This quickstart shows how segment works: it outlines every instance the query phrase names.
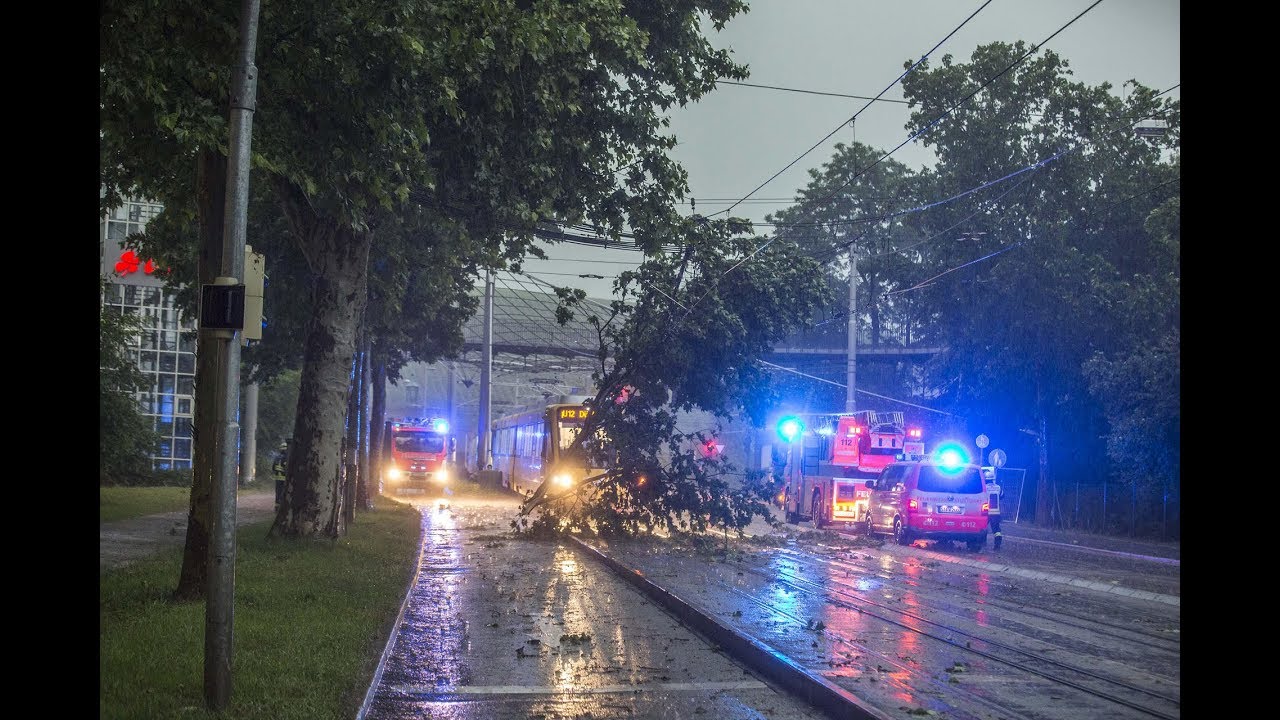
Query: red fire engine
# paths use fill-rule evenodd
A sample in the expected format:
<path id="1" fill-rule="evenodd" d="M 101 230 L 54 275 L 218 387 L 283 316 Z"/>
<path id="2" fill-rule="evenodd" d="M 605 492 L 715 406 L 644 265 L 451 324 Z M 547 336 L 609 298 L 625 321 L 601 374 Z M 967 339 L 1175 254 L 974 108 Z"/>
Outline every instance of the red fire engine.
<path id="1" fill-rule="evenodd" d="M 398 491 L 405 488 L 429 489 L 434 487 L 442 489 L 447 486 L 450 478 L 447 463 L 449 448 L 448 423 L 440 419 L 389 419 L 385 425 L 382 461 L 382 485 L 384 490 Z"/>
<path id="2" fill-rule="evenodd" d="M 852 525 L 866 531 L 870 490 L 865 487 L 865 479 L 877 477 L 885 466 L 898 460 L 918 460 L 924 456 L 923 432 L 920 428 L 906 426 L 901 412 L 858 411 L 854 413 L 790 416 L 779 422 L 779 434 L 786 443 L 782 454 L 786 459 L 782 503 L 786 521 L 793 523 L 810 520 L 819 528 L 835 523 Z"/>

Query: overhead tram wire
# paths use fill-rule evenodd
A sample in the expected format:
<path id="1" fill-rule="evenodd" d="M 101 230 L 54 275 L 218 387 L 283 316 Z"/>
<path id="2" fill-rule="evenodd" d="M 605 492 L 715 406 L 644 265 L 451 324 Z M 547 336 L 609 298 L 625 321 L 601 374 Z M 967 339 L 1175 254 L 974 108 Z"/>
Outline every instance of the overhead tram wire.
<path id="1" fill-rule="evenodd" d="M 504 332 L 508 333 L 512 344 L 530 348 L 558 346 L 561 350 L 574 355 L 594 357 L 595 353 L 582 347 L 584 341 L 573 342 L 574 329 L 562 326 L 552 318 L 548 318 L 546 305 L 535 306 L 530 300 L 531 296 L 550 295 L 536 285 L 541 284 L 553 287 L 550 283 L 529 277 L 535 284 L 532 290 L 519 274 L 508 271 L 498 271 L 494 273 L 495 287 L 506 291 L 501 308 L 495 307 L 495 318 L 501 312 L 509 322 L 504 324 Z M 578 327 L 578 332 L 584 334 L 590 331 Z"/>
<path id="2" fill-rule="evenodd" d="M 870 100 L 850 118 L 844 121 L 824 137 L 799 156 L 775 173 L 740 200 L 727 208 L 711 215 L 731 212 L 739 204 L 752 196 L 825 142 L 846 125 L 852 122 L 875 101 L 880 100 L 882 95 L 898 83 L 908 74 L 927 60 L 930 55 L 962 28 L 989 4 L 993 1 L 987 0 L 917 61 L 910 66 L 876 96 Z"/>
<path id="3" fill-rule="evenodd" d="M 1173 178 L 1142 191 L 1132 194 L 1099 209 L 1085 214 L 1090 218 L 1134 199 L 1155 191 L 1165 186 L 1180 181 L 1180 178 Z M 897 291 L 885 292 L 884 296 L 913 290 L 923 286 L 943 275 L 971 264 L 984 260 L 1021 245 L 1020 242 L 1011 246 L 992 254 L 946 271 L 912 287 Z M 907 251 L 930 241 L 946 233 L 967 221 L 980 211 L 975 211 L 950 227 L 923 240 L 903 248 L 899 248 L 879 254 L 884 255 Z M 1028 176 L 995 198 L 992 202 L 999 200 L 1031 177 Z M 1087 141 L 1083 144 L 1059 154 L 1059 156 L 1087 144 L 1093 144 L 1098 147 L 1095 141 Z M 1180 85 L 1180 82 L 1153 97 L 1165 94 Z"/>
<path id="4" fill-rule="evenodd" d="M 1070 148 L 1035 164 L 1009 174 L 999 179 L 985 183 L 976 187 L 945 199 L 921 206 L 888 214 L 848 220 L 834 221 L 819 221 L 804 223 L 797 222 L 789 223 L 753 222 L 751 226 L 769 227 L 767 226 L 788 228 L 793 227 L 817 227 L 822 226 L 845 225 L 856 223 L 862 223 L 877 222 L 889 219 L 896 216 L 933 207 L 959 198 L 976 191 L 995 184 L 1021 173 L 1030 170 L 1038 169 L 1044 165 L 1055 160 L 1064 155 L 1077 149 L 1085 144 L 1092 144 L 1103 149 L 1108 149 L 1097 145 L 1096 141 L 1091 141 L 1087 140 L 1082 145 L 1074 148 Z M 796 198 L 796 202 L 814 202 L 819 203 L 834 197 L 835 193 L 831 193 L 824 197 L 811 200 L 803 198 Z M 1155 95 L 1152 99 L 1163 95 L 1180 86 L 1180 82 L 1162 92 Z M 1117 116 L 1121 119 L 1139 120 L 1154 116 L 1150 116 L 1139 118 L 1128 118 L 1125 116 Z M 847 187 L 848 183 L 838 188 L 836 192 Z M 931 125 L 941 119 L 941 117 L 932 122 Z M 846 243 L 840 247 L 847 247 L 848 243 Z M 877 198 L 867 198 L 870 199 L 879 199 Z M 1020 185 L 1022 181 L 1018 183 Z"/>
<path id="5" fill-rule="evenodd" d="M 946 274 L 983 261 L 995 256 L 1024 245 L 1025 240 L 1013 244 L 995 252 L 949 269 L 911 287 L 900 290 L 886 292 L 881 296 L 887 296 L 906 292 L 921 288 Z M 1110 204 L 1095 212 L 1086 213 L 1086 217 L 1091 217 L 1136 198 L 1154 191 L 1160 188 L 1180 181 L 1180 178 L 1173 178 L 1145 190 L 1135 193 Z M 1074 217 L 1068 219 L 1065 224 L 1069 224 L 1074 221 Z"/>
<path id="6" fill-rule="evenodd" d="M 863 99 L 875 102 L 881 102 L 903 104 L 909 104 L 908 101 L 902 100 L 863 96 L 859 95 L 817 91 L 783 87 L 732 81 L 718 80 L 717 85 L 721 84 L 739 86 L 759 88 L 799 93 L 838 97 L 854 99 Z"/>
<path id="7" fill-rule="evenodd" d="M 810 379 L 844 388 L 848 386 L 842 383 L 795 370 L 762 360 L 757 360 L 760 364 L 779 371 L 791 373 Z M 883 395 L 855 388 L 855 392 L 859 392 L 870 396 L 916 408 L 948 416 L 959 417 L 954 414 Z"/>
<path id="8" fill-rule="evenodd" d="M 752 191 L 740 201 L 723 210 L 711 214 L 713 215 L 730 212 L 736 206 L 747 199 L 832 136 L 847 124 L 854 121 L 875 100 L 871 100 L 855 113 L 850 119 L 843 122 L 817 143 Z M 935 51 L 962 28 L 989 4 L 992 0 L 987 0 L 918 60 L 908 68 L 875 97 L 878 98 L 899 82 L 908 74 L 926 60 Z M 746 261 L 780 238 L 776 235 L 764 243 L 752 253 L 714 280 L 716 284 L 725 276 Z M 692 304 L 678 322 L 683 323 L 697 305 L 712 291 L 709 289 Z M 829 199 L 835 194 L 834 192 L 825 199 Z"/>
<path id="9" fill-rule="evenodd" d="M 1034 164 L 1008 174 L 996 180 L 990 181 L 950 197 L 913 208 L 881 216 L 844 221 L 837 224 L 851 224 L 857 222 L 877 222 L 913 212 L 920 212 L 950 202 L 1028 171 L 1039 169 L 1070 151 L 1066 150 L 1058 153 Z M 785 237 L 784 235 L 776 235 L 746 257 L 720 275 L 716 282 L 774 242 Z M 841 249 L 846 248 L 866 236 L 871 231 L 869 229 L 858 237 L 837 246 Z M 696 306 L 710 291 L 705 294 L 692 304 L 681 318 L 680 322 L 684 321 Z M 814 225 L 832 225 L 838 223 L 814 223 Z"/>
<path id="10" fill-rule="evenodd" d="M 885 155 L 880 159 L 876 161 L 882 160 L 888 156 L 893 154 L 897 150 L 898 150 L 913 138 L 919 135 L 929 128 L 940 122 L 941 119 L 946 117 L 947 114 L 949 114 L 964 102 L 969 99 L 975 95 L 985 87 L 989 85 L 1004 73 L 1009 72 L 1009 69 L 1020 63 L 1034 53 L 1041 47 L 1049 41 L 1064 29 L 1084 15 L 1084 13 L 1087 13 L 1094 8 L 1094 6 L 1098 5 L 1103 0 L 1098 0 L 1092 5 L 1088 7 L 1090 8 L 1085 8 L 1082 13 L 1079 14 L 1055 32 L 1053 32 L 1053 35 L 1049 36 L 1042 42 L 1020 58 L 1003 70 L 994 77 L 987 79 L 989 80 L 971 94 L 964 99 L 959 102 L 950 109 L 949 109 L 939 117 L 935 119 L 926 127 L 921 130 L 920 133 L 917 133 L 907 140 L 901 143 L 903 144 L 896 147 Z M 968 191 L 963 192 L 958 195 L 950 197 L 950 199 L 934 202 L 928 205 L 920 206 L 914 209 L 901 211 L 898 213 L 887 215 L 883 215 L 883 217 L 869 218 L 860 218 L 852 220 L 846 220 L 837 224 L 848 224 L 858 222 L 878 222 L 878 220 L 882 220 L 890 218 L 896 215 L 908 213 L 910 211 L 927 209 L 933 206 L 939 205 L 943 202 L 959 199 L 960 196 L 968 195 L 968 193 L 976 191 L 983 187 L 992 186 L 990 185 L 1004 180 L 1022 172 L 1029 169 L 1037 169 L 1043 165 L 1043 164 L 1056 159 L 1065 154 L 1078 148 L 1080 146 L 1067 150 L 1063 151 L 1058 154 L 1047 159 L 1042 161 L 1036 165 L 1032 165 L 1032 167 L 1025 168 L 1015 173 L 1011 173 L 1010 176 L 1006 176 L 1004 177 L 988 183 L 984 183 L 983 185 Z M 924 243 L 933 240 L 938 237 L 939 237 L 957 227 L 962 223 L 969 219 L 975 217 L 973 216 L 979 212 L 975 211 L 959 223 L 952 225 L 944 231 L 934 234 L 931 237 L 927 238 L 923 241 L 917 242 L 912 245 L 889 251 L 885 252 L 881 255 L 893 254 L 893 252 L 904 252 L 918 247 Z M 860 174 L 873 167 L 877 164 L 875 162 L 862 170 L 842 186 L 822 199 L 816 201 L 821 202 L 824 200 L 828 200 L 835 196 L 837 192 L 839 192 L 849 185 L 853 181 L 860 176 Z M 1152 96 L 1152 100 L 1154 100 L 1162 95 L 1164 95 L 1173 90 L 1177 87 L 1181 87 L 1181 83 L 1176 83 L 1176 85 L 1170 87 L 1163 91 L 1159 92 L 1154 96 Z M 851 242 L 855 242 L 860 239 L 855 237 L 855 240 L 843 243 L 835 247 L 835 249 L 832 249 L 833 254 L 841 250 L 850 245 Z M 1001 195 L 996 197 L 996 200 L 999 200 L 1017 187 L 1022 183 L 1029 178 L 1024 178 L 1023 181 L 1020 181 L 1014 185 L 1016 186 L 1010 188 L 1004 192 L 1001 193 Z M 786 227 L 792 227 L 792 225 L 797 225 L 797 223 L 785 223 Z M 808 223 L 816 225 L 822 224 L 833 224 L 831 223 Z M 817 259 L 822 259 L 822 255 L 819 255 Z M 836 258 L 832 258 L 824 261 L 830 261 Z M 1166 182 L 1161 184 L 1167 184 Z M 768 224 L 767 222 L 762 224 Z M 901 292 L 906 292 L 904 291 L 898 291 Z"/>
<path id="11" fill-rule="evenodd" d="M 987 80 L 972 92 L 959 100 L 940 115 L 916 132 L 912 134 L 896 147 L 883 155 L 866 167 L 860 170 L 851 177 L 842 185 L 822 199 L 827 201 L 846 188 L 861 176 L 897 151 L 929 130 L 996 80 L 1037 52 L 1046 44 L 1064 30 L 1103 1 L 1095 0 L 1095 2 L 1061 27 L 1040 43 L 1035 45 L 1029 50 L 998 73 Z"/>
<path id="12" fill-rule="evenodd" d="M 878 222 L 914 212 L 919 212 L 951 202 L 1027 172 L 1037 170 L 1066 154 L 1069 150 L 1056 154 L 1031 165 L 1010 173 L 998 179 L 984 183 L 947 198 L 904 210 L 874 217 L 824 223 L 829 225 L 848 224 L 856 222 Z M 917 247 L 947 232 L 976 215 L 980 211 L 975 211 L 948 229 L 925 240 L 906 247 L 885 252 L 876 256 L 881 256 L 904 251 Z M 841 252 L 849 246 L 866 235 L 865 233 L 857 238 L 835 245 L 828 252 L 833 256 L 825 261 L 822 256 L 828 253 L 814 257 L 819 261 L 830 262 Z M 1027 180 L 1029 176 L 1019 181 L 996 197 L 992 202 L 1000 199 Z"/>
<path id="13" fill-rule="evenodd" d="M 535 277 L 526 272 L 522 272 L 521 274 L 527 277 L 536 284 L 553 290 L 558 287 L 553 284 Z M 598 309 L 605 312 L 611 312 L 611 308 L 588 296 L 584 301 L 594 306 Z"/>

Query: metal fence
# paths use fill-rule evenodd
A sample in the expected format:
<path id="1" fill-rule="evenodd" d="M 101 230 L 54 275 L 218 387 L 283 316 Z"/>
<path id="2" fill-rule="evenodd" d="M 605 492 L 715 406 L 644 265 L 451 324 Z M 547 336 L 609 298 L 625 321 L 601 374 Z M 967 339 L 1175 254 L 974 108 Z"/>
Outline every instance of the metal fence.
<path id="1" fill-rule="evenodd" d="M 1005 518 L 1013 522 L 1033 522 L 1042 526 L 1096 533 L 1173 540 L 1180 540 L 1180 488 L 1175 484 L 1148 487 L 1110 481 L 1098 483 L 1060 482 L 1050 484 L 1049 518 L 1036 518 L 1037 474 L 1022 468 L 999 468 L 997 472 L 997 479 L 1005 493 L 1003 504 Z"/>

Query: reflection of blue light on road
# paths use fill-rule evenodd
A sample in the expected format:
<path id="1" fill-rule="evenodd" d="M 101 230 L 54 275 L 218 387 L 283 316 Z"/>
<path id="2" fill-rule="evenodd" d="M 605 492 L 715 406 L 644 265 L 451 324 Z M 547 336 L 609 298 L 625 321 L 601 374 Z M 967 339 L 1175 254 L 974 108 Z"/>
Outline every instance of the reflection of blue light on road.
<path id="1" fill-rule="evenodd" d="M 858 579 L 855 584 L 855 587 L 860 591 L 873 591 L 881 587 L 882 583 L 872 578 L 863 577 Z"/>
<path id="2" fill-rule="evenodd" d="M 791 591 L 779 585 L 775 585 L 773 603 L 779 612 L 795 616 L 797 614 L 798 602 L 798 593 Z"/>

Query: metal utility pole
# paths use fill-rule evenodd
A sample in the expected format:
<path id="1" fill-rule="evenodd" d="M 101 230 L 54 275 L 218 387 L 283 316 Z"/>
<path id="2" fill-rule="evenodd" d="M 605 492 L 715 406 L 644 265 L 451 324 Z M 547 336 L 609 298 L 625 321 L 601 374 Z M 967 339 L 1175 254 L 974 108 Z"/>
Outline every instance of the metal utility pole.
<path id="1" fill-rule="evenodd" d="M 216 712 L 225 709 L 230 703 L 233 636 L 234 582 L 237 480 L 236 476 L 241 346 L 235 330 L 209 330 L 203 332 L 202 341 L 216 344 L 216 362 L 220 377 L 215 406 L 215 457 L 220 458 L 212 493 L 213 508 L 206 603 L 204 670 L 204 695 L 207 706 Z M 239 65 L 234 69 L 230 106 L 230 132 L 221 271 L 215 285 L 241 285 L 244 279 L 252 120 L 255 106 L 257 72 L 255 58 L 260 0 L 243 0 L 240 23 Z"/>
<path id="2" fill-rule="evenodd" d="M 484 298 L 484 312 L 480 390 L 477 430 L 478 435 L 477 450 L 477 471 L 486 470 L 489 454 L 489 434 L 491 403 L 492 325 L 492 312 L 494 288 L 493 272 L 489 270 L 486 274 Z"/>
<path id="3" fill-rule="evenodd" d="M 450 447 L 446 448 L 448 463 L 458 463 L 455 455 L 456 445 L 457 428 L 455 413 L 454 388 L 456 383 L 455 366 L 454 361 L 449 361 L 448 366 L 446 401 L 446 416 L 448 424 L 448 437 L 451 443 Z"/>
<path id="4" fill-rule="evenodd" d="M 846 412 L 853 413 L 856 409 L 855 391 L 856 379 L 856 299 L 857 267 L 855 249 L 850 243 L 849 252 L 849 265 L 850 269 L 848 305 L 847 344 L 847 359 Z"/>
<path id="5" fill-rule="evenodd" d="M 256 435 L 258 415 L 259 383 L 249 383 L 243 387 L 243 401 L 241 410 L 242 426 L 240 442 L 240 484 L 243 486 L 253 482 L 256 476 Z"/>

